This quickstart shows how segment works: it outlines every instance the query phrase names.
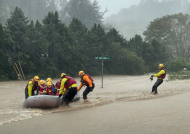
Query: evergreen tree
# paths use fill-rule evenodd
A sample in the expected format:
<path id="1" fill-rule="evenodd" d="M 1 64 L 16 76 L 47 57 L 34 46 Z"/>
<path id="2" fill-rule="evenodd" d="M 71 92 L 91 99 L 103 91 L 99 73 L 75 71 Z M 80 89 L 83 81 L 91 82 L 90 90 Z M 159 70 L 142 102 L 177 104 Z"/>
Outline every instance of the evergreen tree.
<path id="1" fill-rule="evenodd" d="M 106 11 L 104 12 L 100 12 L 100 6 L 99 6 L 97 1 L 95 0 L 93 3 L 89 0 L 70 0 L 67 4 L 65 8 L 61 11 L 61 17 L 63 22 L 67 24 L 69 24 L 72 19 L 75 18 L 79 19 L 85 26 L 89 29 L 94 26 L 95 22 L 97 24 L 102 24 L 103 17 Z"/>
<path id="2" fill-rule="evenodd" d="M 44 24 L 43 33 L 49 43 L 48 52 L 48 60 L 49 58 L 60 72 L 63 70 L 66 72 L 72 69 L 73 64 L 72 55 L 73 52 L 72 47 L 71 45 L 73 41 L 71 37 L 70 36 L 68 28 L 63 24 L 62 25 L 59 19 L 58 14 L 57 12 L 53 13 L 49 12 L 48 14 L 43 21 Z M 72 73 L 71 70 L 70 72 Z"/>
<path id="3" fill-rule="evenodd" d="M 87 28 L 79 19 L 73 18 L 68 27 L 60 21 L 58 13 L 49 12 L 47 16 L 43 20 L 43 25 L 37 19 L 36 23 L 27 19 L 21 9 L 17 7 L 13 13 L 11 13 L 11 18 L 7 19 L 7 24 L 4 30 L 0 28 L 0 34 L 3 38 L 0 39 L 1 48 L 6 50 L 0 50 L 0 55 L 4 62 L 2 67 L 4 77 L 2 78 L 8 78 L 12 79 L 16 78 L 4 76 L 5 72 L 6 72 L 5 67 L 10 68 L 9 63 L 12 69 L 12 65 L 20 61 L 27 79 L 31 78 L 35 75 L 39 75 L 40 78 L 53 77 L 60 77 L 60 73 L 65 72 L 67 75 L 76 76 L 79 70 L 84 70 L 93 75 L 101 75 L 101 60 L 95 60 L 95 57 L 111 57 L 111 60 L 104 61 L 104 72 L 108 74 L 142 74 L 147 71 L 147 67 L 151 68 L 155 63 L 160 61 L 158 55 L 163 55 L 164 45 L 162 50 L 157 51 L 158 47 L 162 46 L 157 41 L 153 41 L 150 43 L 145 43 L 140 36 L 137 35 L 129 41 L 127 41 L 114 29 L 112 29 L 106 33 L 104 29 L 100 24 L 95 24 L 89 31 Z M 150 56 L 157 52 L 157 55 Z M 13 70 L 8 69 L 12 71 L 6 71 L 13 73 Z M 6 45 L 6 48 L 2 47 Z"/>
<path id="4" fill-rule="evenodd" d="M 88 30 L 85 25 L 83 25 L 81 21 L 75 18 L 73 18 L 73 19 L 69 25 L 69 29 L 70 35 L 71 36 L 73 41 L 72 44 L 72 54 L 73 52 L 72 56 L 75 62 L 74 65 L 75 69 L 74 69 L 77 73 L 78 68 L 82 68 L 80 69 L 83 70 L 87 69 L 86 64 L 80 64 L 83 63 L 91 61 L 91 57 L 88 57 Z"/>
<path id="5" fill-rule="evenodd" d="M 12 13 L 11 14 L 11 18 L 8 19 L 6 29 L 7 39 L 8 55 L 10 60 L 12 64 L 17 63 L 15 62 L 20 61 L 23 66 L 23 71 L 27 74 L 33 72 L 36 67 L 35 67 L 34 63 L 31 62 L 30 59 L 33 55 L 32 54 L 33 48 L 31 45 L 31 43 L 27 33 L 28 31 L 28 24 L 29 20 L 25 17 L 23 12 L 20 8 L 16 7 L 14 12 Z"/>
<path id="6" fill-rule="evenodd" d="M 125 38 L 120 34 L 119 35 L 119 31 L 118 31 L 114 28 L 112 28 L 112 30 L 111 28 L 107 34 L 107 38 L 110 40 L 108 41 L 112 43 L 113 42 L 118 43 L 123 47 L 127 47 L 127 42 Z"/>
<path id="7" fill-rule="evenodd" d="M 8 63 L 8 56 L 7 58 L 6 53 L 5 44 L 6 44 L 5 40 L 5 36 L 2 25 L 0 22 L 0 38 L 1 36 L 0 41 L 0 56 L 1 60 L 0 65 L 0 80 L 5 81 L 3 80 L 7 80 L 14 77 L 14 75 L 12 75 L 13 71 L 12 73 L 12 69 L 11 69 L 9 64 Z"/>
<path id="8" fill-rule="evenodd" d="M 4 24 L 5 24 L 7 19 L 11 17 L 11 12 L 13 12 L 16 6 L 17 7 L 22 8 L 23 11 L 28 18 L 34 21 L 39 20 L 41 23 L 41 21 L 49 11 L 54 12 L 56 11 L 56 6 L 63 6 L 63 3 L 65 2 L 60 2 L 60 5 L 59 3 L 55 3 L 54 0 L 27 0 L 29 1 L 23 0 L 1 0 L 0 3 L 0 22 Z M 56 4 L 58 5 L 55 5 Z"/>
<path id="9" fill-rule="evenodd" d="M 138 35 L 135 35 L 135 37 L 130 39 L 130 40 L 127 45 L 131 51 L 132 51 L 136 52 L 138 56 L 142 57 L 142 50 L 144 43 L 142 37 Z"/>

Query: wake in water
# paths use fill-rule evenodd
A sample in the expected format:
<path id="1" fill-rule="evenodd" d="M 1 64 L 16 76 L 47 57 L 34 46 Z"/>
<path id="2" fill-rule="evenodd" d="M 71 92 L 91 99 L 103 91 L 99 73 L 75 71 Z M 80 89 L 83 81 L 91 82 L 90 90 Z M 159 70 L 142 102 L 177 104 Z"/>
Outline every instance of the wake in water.
<path id="1" fill-rule="evenodd" d="M 34 110 L 26 109 L 22 109 L 24 110 L 18 109 L 8 109 L 4 110 L 0 110 L 0 116 L 2 117 L 3 115 L 4 119 L 2 118 L 1 118 L 0 123 L 0 125 L 7 124 L 5 123 L 10 123 L 16 121 L 20 121 L 31 118 L 33 117 L 42 115 L 43 111 L 39 109 L 32 109 Z"/>

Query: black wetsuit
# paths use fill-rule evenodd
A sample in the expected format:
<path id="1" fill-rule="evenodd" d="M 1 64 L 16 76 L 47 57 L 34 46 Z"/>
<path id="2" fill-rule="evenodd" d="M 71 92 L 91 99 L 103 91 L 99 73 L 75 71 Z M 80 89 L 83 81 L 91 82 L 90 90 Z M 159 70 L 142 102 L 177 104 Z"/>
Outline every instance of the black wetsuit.
<path id="1" fill-rule="evenodd" d="M 92 87 L 87 86 L 83 93 L 83 98 L 84 100 L 87 99 L 87 95 L 91 92 L 92 92 L 95 86 L 94 82 L 93 84 L 92 82 Z"/>
<path id="2" fill-rule="evenodd" d="M 64 103 L 69 104 L 73 99 L 77 93 L 77 87 L 73 87 L 71 88 L 66 90 L 63 96 L 62 101 Z"/>
<path id="3" fill-rule="evenodd" d="M 162 79 L 157 79 L 157 80 L 153 86 L 152 88 L 152 92 L 156 92 L 154 93 L 157 94 L 157 87 L 164 82 L 163 81 Z"/>
<path id="4" fill-rule="evenodd" d="M 26 100 L 29 96 L 28 93 L 28 89 L 26 87 L 25 90 L 25 98 Z M 34 90 L 32 90 L 32 96 L 36 95 L 35 94 Z"/>

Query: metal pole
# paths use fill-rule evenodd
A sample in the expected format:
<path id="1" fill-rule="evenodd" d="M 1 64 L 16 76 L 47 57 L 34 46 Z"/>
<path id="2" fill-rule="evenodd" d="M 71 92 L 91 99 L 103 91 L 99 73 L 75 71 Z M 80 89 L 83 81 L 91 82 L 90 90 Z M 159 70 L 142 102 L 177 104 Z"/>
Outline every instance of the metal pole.
<path id="1" fill-rule="evenodd" d="M 19 80 L 20 80 L 20 78 L 14 65 L 13 64 L 13 68 L 14 68 Z"/>
<path id="2" fill-rule="evenodd" d="M 16 63 L 15 64 L 15 65 L 19 73 L 21 80 L 23 80 L 22 76 L 18 67 Z"/>
<path id="3" fill-rule="evenodd" d="M 25 78 L 21 65 L 19 61 L 18 62 L 19 64 L 21 69 L 24 80 L 25 80 Z"/>
<path id="4" fill-rule="evenodd" d="M 103 58 L 102 60 L 102 89 L 103 87 Z"/>

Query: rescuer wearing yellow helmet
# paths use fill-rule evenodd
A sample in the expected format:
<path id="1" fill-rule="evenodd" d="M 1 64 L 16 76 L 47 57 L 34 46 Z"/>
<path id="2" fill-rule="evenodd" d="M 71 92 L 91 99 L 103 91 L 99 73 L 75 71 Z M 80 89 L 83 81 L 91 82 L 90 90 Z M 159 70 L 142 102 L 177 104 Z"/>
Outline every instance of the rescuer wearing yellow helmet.
<path id="1" fill-rule="evenodd" d="M 37 95 L 39 95 L 43 94 L 43 93 L 45 89 L 45 81 L 44 80 L 40 80 L 40 84 L 37 89 Z"/>
<path id="2" fill-rule="evenodd" d="M 25 91 L 25 99 L 26 99 L 31 96 L 34 96 L 35 95 L 34 91 L 36 90 L 39 85 L 38 83 L 39 79 L 38 75 L 37 77 L 36 75 L 34 78 L 29 80 L 26 86 Z"/>
<path id="3" fill-rule="evenodd" d="M 47 83 L 48 81 L 52 82 L 52 79 L 51 78 L 47 78 Z"/>
<path id="4" fill-rule="evenodd" d="M 67 106 L 73 99 L 77 93 L 77 84 L 75 80 L 71 77 L 65 75 L 67 74 L 63 73 L 61 75 L 60 85 L 59 96 L 60 98 L 63 94 L 62 103 L 62 105 L 65 106 Z"/>
<path id="5" fill-rule="evenodd" d="M 44 92 L 44 94 L 49 95 L 54 95 L 52 96 L 56 95 L 57 91 L 58 90 L 53 87 L 51 82 L 49 80 L 47 83 L 47 87 Z"/>
<path id="6" fill-rule="evenodd" d="M 53 83 L 52 84 L 52 79 L 51 78 L 47 78 L 46 82 L 47 80 L 47 82 L 51 82 L 53 87 L 55 87 Z"/>
<path id="7" fill-rule="evenodd" d="M 80 89 L 84 86 L 86 86 L 86 88 L 84 92 L 83 93 L 83 99 L 86 100 L 87 99 L 87 95 L 91 92 L 92 92 L 95 86 L 95 85 L 92 78 L 87 74 L 84 73 L 84 71 L 79 71 L 79 75 L 81 78 L 81 83 L 78 89 L 76 90 L 80 91 Z"/>
<path id="8" fill-rule="evenodd" d="M 152 82 L 153 78 L 153 77 L 157 77 L 157 81 L 155 83 L 152 88 L 152 92 L 150 93 L 157 94 L 157 87 L 164 82 L 163 81 L 163 80 L 166 76 L 166 70 L 162 69 L 164 68 L 164 65 L 163 64 L 159 64 L 159 68 L 160 70 L 158 74 L 151 75 L 151 78 L 150 78 Z"/>

